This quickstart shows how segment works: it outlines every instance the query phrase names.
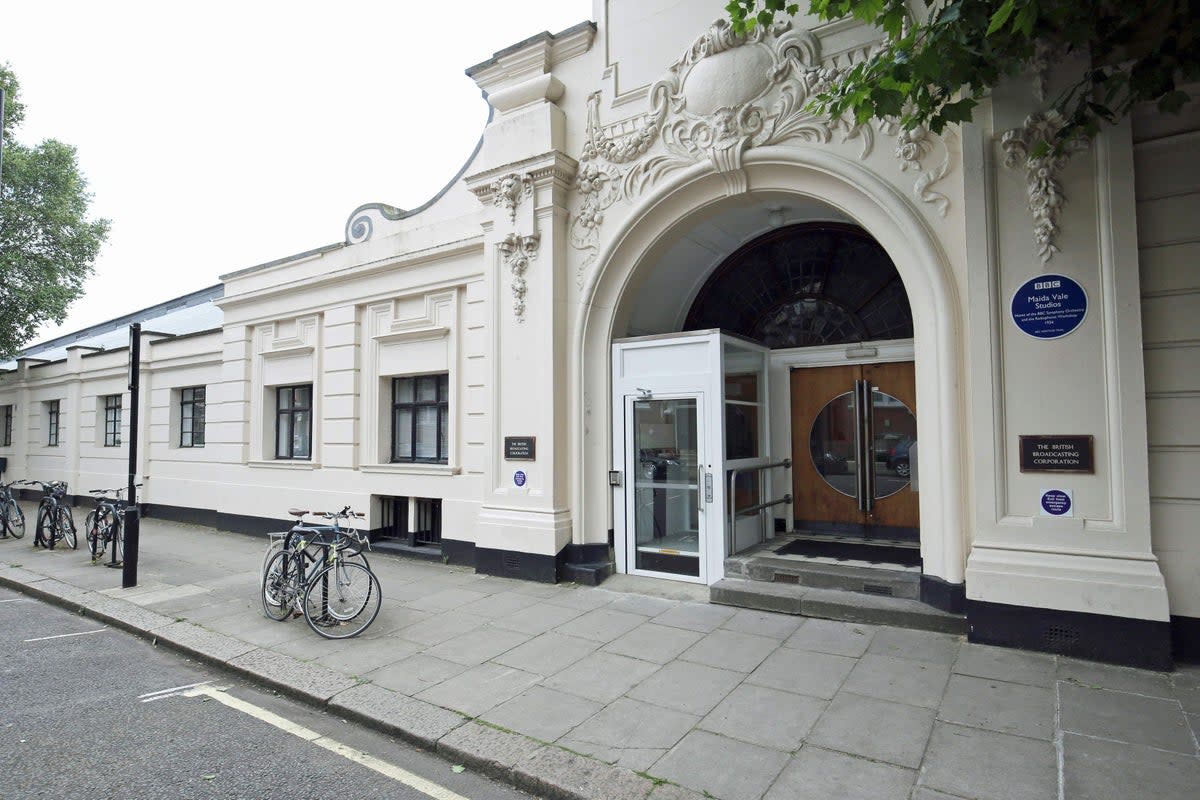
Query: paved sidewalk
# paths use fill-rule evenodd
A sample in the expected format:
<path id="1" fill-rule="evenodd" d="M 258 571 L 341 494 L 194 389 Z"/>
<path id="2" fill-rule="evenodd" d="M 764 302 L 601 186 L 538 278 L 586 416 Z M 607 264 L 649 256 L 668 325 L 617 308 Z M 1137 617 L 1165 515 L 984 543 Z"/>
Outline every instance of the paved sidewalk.
<path id="1" fill-rule="evenodd" d="M 338 643 L 319 638 L 300 620 L 276 623 L 260 613 L 258 573 L 266 540 L 191 526 L 144 519 L 138 588 L 121 590 L 119 572 L 90 564 L 85 550 L 34 551 L 31 538 L 0 541 L 0 584 L 66 605 L 390 732 L 544 797 L 670 800 L 710 796 L 724 800 L 873 800 L 1195 798 L 1200 781 L 1200 669 L 1191 666 L 1171 674 L 1125 669 L 1039 654 L 973 645 L 956 636 L 787 616 L 707 604 L 703 592 L 687 585 L 617 576 L 598 588 L 540 584 L 476 575 L 472 570 L 372 555 L 385 597 L 381 615 L 363 637 Z"/>

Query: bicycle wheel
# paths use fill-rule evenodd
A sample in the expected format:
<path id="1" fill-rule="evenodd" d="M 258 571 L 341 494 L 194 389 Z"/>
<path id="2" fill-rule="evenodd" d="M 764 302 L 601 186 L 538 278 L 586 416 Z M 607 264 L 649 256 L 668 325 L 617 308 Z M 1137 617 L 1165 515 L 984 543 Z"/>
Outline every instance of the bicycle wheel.
<path id="1" fill-rule="evenodd" d="M 25 519 L 22 511 L 19 506 L 15 501 L 10 499 L 6 504 L 4 511 L 4 522 L 11 536 L 18 539 L 23 537 L 25 533 Z"/>
<path id="2" fill-rule="evenodd" d="M 373 572 L 358 563 L 339 561 L 325 567 L 316 574 L 306 587 L 303 606 L 305 619 L 313 630 L 324 638 L 343 639 L 357 636 L 373 623 L 381 607 L 381 591 L 379 581 Z"/>
<path id="3" fill-rule="evenodd" d="M 280 551 L 271 558 L 263 574 L 261 600 L 264 613 L 267 617 L 277 621 L 282 621 L 289 618 L 295 605 L 299 584 L 298 571 L 298 558 L 290 552 Z"/>
<path id="4" fill-rule="evenodd" d="M 116 554 L 116 560 L 119 562 L 123 561 L 123 521 L 118 519 L 113 524 L 110 528 L 110 535 L 106 544 L 110 544 L 115 548 Z"/>
<path id="5" fill-rule="evenodd" d="M 52 525 L 52 511 L 47 505 L 39 505 L 37 520 L 35 527 L 35 538 L 33 544 L 35 548 L 40 547 L 49 548 L 50 544 L 50 537 Z"/>
<path id="6" fill-rule="evenodd" d="M 85 521 L 85 534 L 92 560 L 99 560 L 104 556 L 111 534 L 113 523 L 111 512 L 97 509 L 89 512 Z"/>
<path id="7" fill-rule="evenodd" d="M 73 549 L 78 549 L 78 544 L 74 520 L 69 508 L 64 505 L 60 505 L 57 511 L 55 529 L 55 537 L 64 540 L 67 545 Z"/>

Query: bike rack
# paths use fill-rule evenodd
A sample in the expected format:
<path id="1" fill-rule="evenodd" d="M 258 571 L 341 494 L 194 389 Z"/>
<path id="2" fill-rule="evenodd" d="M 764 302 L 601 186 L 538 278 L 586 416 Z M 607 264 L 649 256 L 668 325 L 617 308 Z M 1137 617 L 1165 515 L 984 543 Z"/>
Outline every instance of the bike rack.
<path id="1" fill-rule="evenodd" d="M 790 470 L 792 463 L 790 457 L 777 462 L 751 467 L 734 468 L 730 471 L 729 486 L 729 524 L 726 534 L 726 552 L 732 554 L 734 530 L 737 518 L 758 515 L 765 509 L 778 505 L 792 503 L 792 496 L 789 492 L 781 498 L 747 507 L 740 510 L 736 508 L 736 496 L 735 489 L 737 476 L 742 473 L 759 472 L 780 468 Z"/>

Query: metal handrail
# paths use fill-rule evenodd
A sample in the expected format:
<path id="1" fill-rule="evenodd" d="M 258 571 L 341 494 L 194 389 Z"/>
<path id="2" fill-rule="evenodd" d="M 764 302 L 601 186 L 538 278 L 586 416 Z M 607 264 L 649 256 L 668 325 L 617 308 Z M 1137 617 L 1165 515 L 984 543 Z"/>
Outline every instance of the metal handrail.
<path id="1" fill-rule="evenodd" d="M 736 518 L 740 516 L 751 516 L 768 507 L 792 502 L 792 497 L 790 493 L 779 499 L 762 503 L 739 510 L 736 507 L 736 498 L 735 489 L 737 476 L 743 472 L 760 472 L 777 468 L 791 469 L 792 463 L 790 457 L 777 462 L 749 467 L 735 468 L 730 471 L 729 488 L 729 527 L 727 537 L 727 551 L 731 551 L 732 547 Z"/>

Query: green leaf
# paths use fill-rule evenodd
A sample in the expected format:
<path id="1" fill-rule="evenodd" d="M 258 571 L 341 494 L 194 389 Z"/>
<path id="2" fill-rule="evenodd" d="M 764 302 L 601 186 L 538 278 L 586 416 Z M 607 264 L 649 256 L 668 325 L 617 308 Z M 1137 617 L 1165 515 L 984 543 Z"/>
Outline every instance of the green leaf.
<path id="1" fill-rule="evenodd" d="M 459 774 L 463 773 L 465 770 L 465 766 L 461 765 L 455 765 L 451 767 L 452 772 Z"/>
<path id="2" fill-rule="evenodd" d="M 989 36 L 995 33 L 1003 27 L 1010 17 L 1015 7 L 1015 0 L 1005 0 L 992 16 L 985 35 Z"/>

